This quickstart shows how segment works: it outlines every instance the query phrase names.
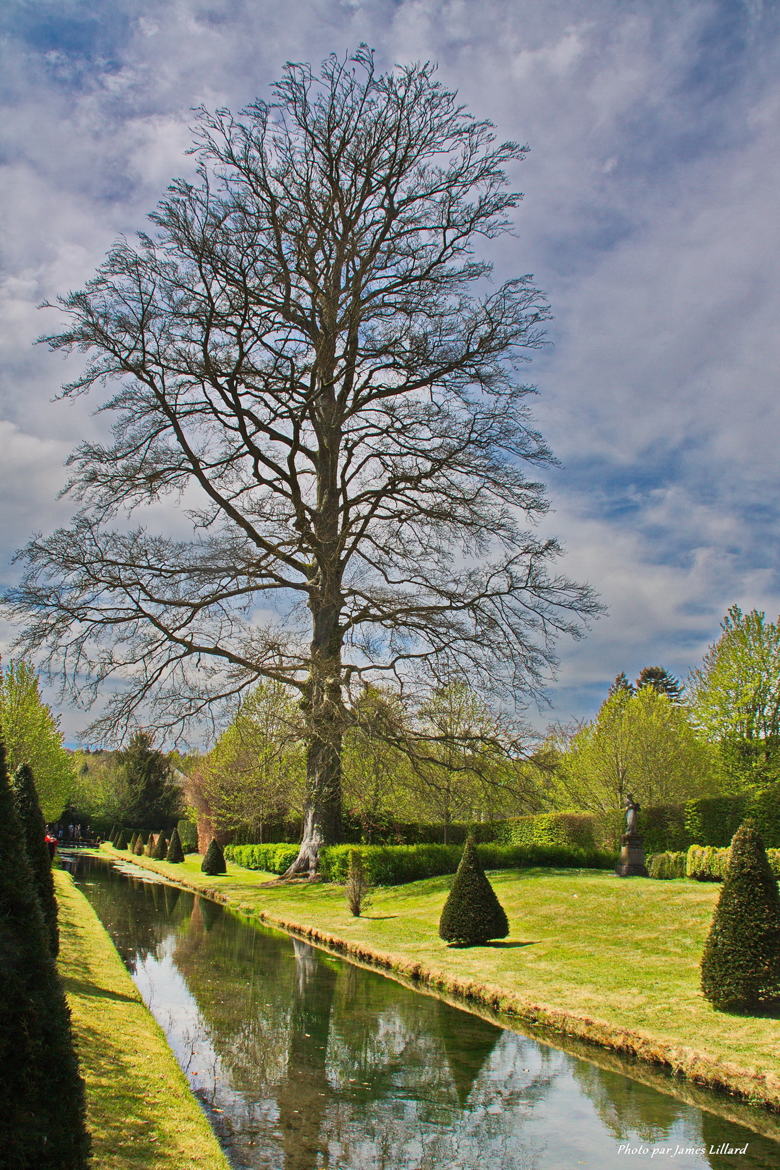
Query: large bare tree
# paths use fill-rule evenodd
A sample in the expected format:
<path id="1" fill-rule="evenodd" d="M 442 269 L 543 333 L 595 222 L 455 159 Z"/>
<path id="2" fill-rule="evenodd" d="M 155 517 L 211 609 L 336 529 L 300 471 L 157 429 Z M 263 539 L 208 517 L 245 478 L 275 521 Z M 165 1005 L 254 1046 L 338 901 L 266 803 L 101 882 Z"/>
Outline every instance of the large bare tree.
<path id="1" fill-rule="evenodd" d="M 526 695 L 541 686 L 557 633 L 577 631 L 594 604 L 589 591 L 549 571 L 559 547 L 525 529 L 547 507 L 542 487 L 527 474 L 552 456 L 529 420 L 519 366 L 539 343 L 547 305 L 526 275 L 495 286 L 477 248 L 507 232 L 519 196 L 508 189 L 504 168 L 526 149 L 496 140 L 491 123 L 474 119 L 438 81 L 429 62 L 378 74 L 372 53 L 363 47 L 350 59 L 327 58 L 318 75 L 302 64 L 288 64 L 270 102 L 256 101 L 236 119 L 227 111 L 199 112 L 196 179 L 175 182 L 153 216 L 154 232 L 115 246 L 88 286 L 59 300 L 70 322 L 47 342 L 55 349 L 88 353 L 85 371 L 63 391 L 66 397 L 109 386 L 102 408 L 115 418 L 111 443 L 85 443 L 73 454 L 70 492 L 81 505 L 72 525 L 26 546 L 26 577 L 9 599 L 27 623 L 24 649 L 49 656 L 71 683 L 96 688 L 120 675 L 103 726 L 129 726 L 153 698 L 160 723 L 176 726 L 266 678 L 299 690 L 308 734 L 307 809 L 296 873 L 315 870 L 321 844 L 338 839 L 341 813 L 340 749 L 353 689 L 368 681 L 448 680 L 457 669 L 473 687 Z M 184 541 L 131 526 L 124 518 L 167 495 L 177 496 L 193 521 L 192 538 Z"/>

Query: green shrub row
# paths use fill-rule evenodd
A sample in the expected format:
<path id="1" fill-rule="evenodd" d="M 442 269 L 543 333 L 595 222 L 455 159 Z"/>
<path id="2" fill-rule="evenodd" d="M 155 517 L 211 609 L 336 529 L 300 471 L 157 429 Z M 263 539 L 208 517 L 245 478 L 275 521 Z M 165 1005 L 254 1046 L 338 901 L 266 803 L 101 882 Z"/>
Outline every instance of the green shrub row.
<path id="1" fill-rule="evenodd" d="M 666 851 L 649 856 L 646 861 L 649 877 L 657 879 L 667 879 L 686 878 L 702 881 L 720 881 L 724 879 L 730 856 L 730 849 L 726 847 L 692 845 L 685 851 Z M 780 881 L 780 849 L 768 849 L 767 853 L 773 873 Z"/>
<path id="2" fill-rule="evenodd" d="M 646 864 L 649 877 L 656 879 L 674 879 L 687 877 L 686 872 L 687 851 L 665 851 L 647 857 Z"/>
<path id="3" fill-rule="evenodd" d="M 346 882 L 350 852 L 359 852 L 368 878 L 373 885 L 395 885 L 455 872 L 463 850 L 460 845 L 419 844 L 398 846 L 378 845 L 343 845 L 324 847 L 320 855 L 320 872 L 325 881 Z M 506 846 L 490 843 L 478 845 L 479 860 L 486 869 L 538 867 L 611 869 L 614 865 L 614 855 L 593 849 L 542 845 Z M 249 869 L 257 869 L 279 874 L 284 872 L 297 855 L 298 845 L 268 844 L 264 845 L 229 845 L 225 847 L 225 859 Z"/>

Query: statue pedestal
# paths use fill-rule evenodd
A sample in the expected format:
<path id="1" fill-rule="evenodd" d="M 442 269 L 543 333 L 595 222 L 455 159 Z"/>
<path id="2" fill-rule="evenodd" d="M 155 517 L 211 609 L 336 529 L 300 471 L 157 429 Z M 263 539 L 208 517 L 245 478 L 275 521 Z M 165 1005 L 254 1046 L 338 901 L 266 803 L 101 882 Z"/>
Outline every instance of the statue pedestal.
<path id="1" fill-rule="evenodd" d="M 622 836 L 622 847 L 619 861 L 615 868 L 615 872 L 621 877 L 636 876 L 649 876 L 645 864 L 645 857 L 643 839 L 639 834 L 627 833 Z"/>

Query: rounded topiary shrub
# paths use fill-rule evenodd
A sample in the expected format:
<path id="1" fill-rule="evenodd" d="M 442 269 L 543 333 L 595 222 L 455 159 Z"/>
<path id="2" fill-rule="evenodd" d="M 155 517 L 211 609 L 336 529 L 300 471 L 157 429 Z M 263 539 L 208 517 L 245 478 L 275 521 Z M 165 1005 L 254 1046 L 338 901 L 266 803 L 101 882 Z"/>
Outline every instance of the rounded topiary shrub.
<path id="1" fill-rule="evenodd" d="M 84 1089 L 75 1056 L 65 995 L 55 967 L 27 853 L 6 770 L 4 751 L 0 744 L 0 1081 L 2 1104 L 0 1108 L 0 1166 L 30 1170 L 87 1170 L 89 1141 L 85 1123 Z"/>
<path id="2" fill-rule="evenodd" d="M 492 939 L 504 938 L 510 933 L 507 918 L 481 865 L 473 839 L 468 837 L 449 895 L 442 912 L 439 925 L 439 936 L 449 943 L 461 945 L 477 945 Z"/>
<path id="3" fill-rule="evenodd" d="M 212 876 L 226 873 L 226 865 L 223 850 L 213 838 L 203 859 L 201 867 L 202 872 Z"/>
<path id="4" fill-rule="evenodd" d="M 157 860 L 166 860 L 168 849 L 168 842 L 163 832 L 161 832 L 156 839 L 152 852 L 152 857 Z"/>
<path id="5" fill-rule="evenodd" d="M 52 873 L 51 855 L 45 841 L 46 827 L 38 799 L 32 771 L 28 765 L 22 764 L 16 770 L 13 780 L 13 798 L 25 848 L 46 928 L 49 948 L 53 956 L 57 955 L 59 948 L 59 938 L 56 901 Z"/>
<path id="6" fill-rule="evenodd" d="M 168 847 L 166 860 L 171 863 L 182 863 L 184 860 L 184 854 L 179 834 L 177 827 L 174 827 Z"/>
<path id="7" fill-rule="evenodd" d="M 752 821 L 747 820 L 739 828 L 732 841 L 729 862 L 719 900 L 715 910 L 701 963 L 701 984 L 704 995 L 716 1008 L 729 1011 L 747 1011 L 759 1009 L 762 1004 L 780 998 L 780 899 L 777 882 L 771 870 L 760 834 Z"/>

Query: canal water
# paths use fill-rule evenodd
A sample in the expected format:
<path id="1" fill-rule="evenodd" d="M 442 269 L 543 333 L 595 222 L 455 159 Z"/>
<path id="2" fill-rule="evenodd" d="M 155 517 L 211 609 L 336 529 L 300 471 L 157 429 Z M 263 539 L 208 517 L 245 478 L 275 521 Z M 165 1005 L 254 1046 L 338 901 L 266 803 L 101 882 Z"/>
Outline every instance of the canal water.
<path id="1" fill-rule="evenodd" d="M 129 876 L 102 859 L 80 858 L 72 864 L 75 880 L 92 904 L 163 1030 L 234 1167 L 270 1170 L 628 1170 L 651 1165 L 672 1170 L 767 1170 L 780 1166 L 780 1144 L 738 1123 L 466 1012 L 281 933 L 256 925 L 208 900 L 150 878 Z"/>

